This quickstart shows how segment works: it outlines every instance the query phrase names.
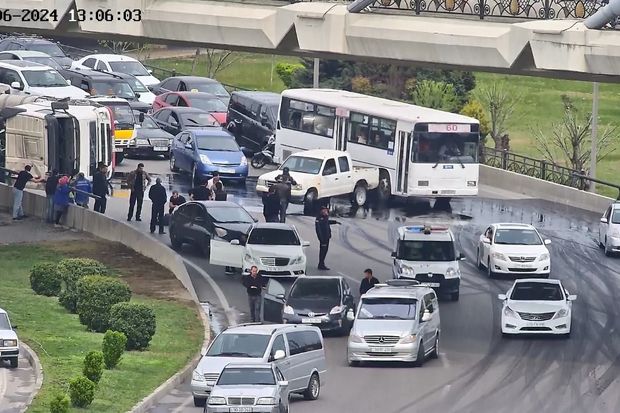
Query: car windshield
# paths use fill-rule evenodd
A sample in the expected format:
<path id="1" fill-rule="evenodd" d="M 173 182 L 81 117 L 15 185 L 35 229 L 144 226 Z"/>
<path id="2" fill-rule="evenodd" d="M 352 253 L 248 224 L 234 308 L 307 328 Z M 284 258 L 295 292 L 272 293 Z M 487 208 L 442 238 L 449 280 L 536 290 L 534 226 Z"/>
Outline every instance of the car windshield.
<path id="1" fill-rule="evenodd" d="M 218 223 L 254 223 L 254 221 L 247 211 L 241 207 L 208 207 L 207 212 L 213 220 Z"/>
<path id="2" fill-rule="evenodd" d="M 45 53 L 51 56 L 58 57 L 66 57 L 65 53 L 59 48 L 59 46 L 53 43 L 43 42 L 37 42 L 28 44 L 28 50 L 36 51 Z"/>
<path id="3" fill-rule="evenodd" d="M 261 228 L 256 228 L 250 233 L 247 244 L 266 245 L 301 245 L 300 241 L 296 233 L 291 229 Z"/>
<path id="4" fill-rule="evenodd" d="M 616 224 L 620 224 L 620 209 L 617 209 L 613 211 L 611 218 L 611 223 Z"/>
<path id="5" fill-rule="evenodd" d="M 309 279 L 299 279 L 295 282 L 290 291 L 289 298 L 307 299 L 328 300 L 336 300 L 340 298 L 340 294 L 339 281 L 335 279 Z"/>
<path id="6" fill-rule="evenodd" d="M 50 57 L 42 56 L 35 56 L 31 57 L 25 57 L 24 60 L 41 64 L 48 66 L 56 70 L 62 69 L 61 65 L 56 62 L 55 60 Z"/>
<path id="7" fill-rule="evenodd" d="M 198 108 L 204 110 L 208 112 L 227 112 L 227 106 L 220 100 L 216 98 L 209 98 L 193 96 L 186 96 L 186 99 L 190 102 L 190 106 Z"/>
<path id="8" fill-rule="evenodd" d="M 290 156 L 284 163 L 280 169 L 282 169 L 287 166 L 291 172 L 297 172 L 311 174 L 318 174 L 321 168 L 323 161 L 323 159 L 295 156 Z"/>
<path id="9" fill-rule="evenodd" d="M 218 122 L 212 115 L 208 113 L 203 113 L 194 112 L 190 113 L 181 113 L 180 115 L 186 127 L 202 127 L 219 126 Z"/>
<path id="10" fill-rule="evenodd" d="M 218 336 L 213 343 L 206 354 L 206 356 L 217 357 L 237 357 L 260 358 L 265 354 L 271 335 L 253 334 L 224 333 Z"/>
<path id="11" fill-rule="evenodd" d="M 134 61 L 118 61 L 116 62 L 108 62 L 113 72 L 118 72 L 128 74 L 134 76 L 148 76 L 150 75 L 148 71 L 140 62 Z"/>
<path id="12" fill-rule="evenodd" d="M 236 385 L 276 385 L 275 377 L 271 368 L 236 368 L 228 367 L 223 370 L 218 379 L 217 386 Z"/>
<path id="13" fill-rule="evenodd" d="M 198 136 L 196 139 L 198 150 L 214 151 L 218 151 L 239 152 L 240 148 L 232 136 Z"/>
<path id="14" fill-rule="evenodd" d="M 397 256 L 398 259 L 410 261 L 454 261 L 456 258 L 455 250 L 453 242 L 449 241 L 432 241 L 410 240 L 408 241 L 399 241 Z"/>
<path id="15" fill-rule="evenodd" d="M 153 129 L 160 129 L 156 122 L 149 116 L 145 116 L 144 119 L 144 120 L 141 125 L 142 128 Z"/>
<path id="16" fill-rule="evenodd" d="M 110 103 L 103 103 L 111 109 L 112 109 L 115 123 L 115 125 L 120 126 L 129 126 L 132 130 L 135 123 L 135 118 L 133 112 L 131 108 L 128 104 L 124 104 L 119 102 L 118 104 Z"/>
<path id="17" fill-rule="evenodd" d="M 130 99 L 132 100 L 136 98 L 135 93 L 131 88 L 127 82 L 121 81 L 106 81 L 98 80 L 92 82 L 90 94 L 96 96 L 116 96 L 121 98 Z"/>
<path id="18" fill-rule="evenodd" d="M 32 87 L 68 87 L 67 81 L 55 70 L 52 69 L 48 70 L 24 70 L 22 73 L 28 85 Z"/>
<path id="19" fill-rule="evenodd" d="M 128 83 L 133 91 L 139 93 L 146 93 L 150 91 L 147 88 L 141 81 L 136 78 L 127 78 L 129 79 L 125 79 Z"/>
<path id="20" fill-rule="evenodd" d="M 536 231 L 529 229 L 497 229 L 495 236 L 495 244 L 525 245 L 541 245 L 542 241 L 540 237 Z"/>
<path id="21" fill-rule="evenodd" d="M 358 319 L 389 319 L 410 320 L 414 320 L 416 316 L 416 308 L 417 300 L 408 298 L 363 298 L 358 316 Z"/>
<path id="22" fill-rule="evenodd" d="M 194 83 L 189 85 L 191 90 L 222 96 L 229 96 L 229 94 L 226 90 L 220 83 L 216 82 L 205 82 L 201 83 Z"/>
<path id="23" fill-rule="evenodd" d="M 560 301 L 564 299 L 561 287 L 557 284 L 532 282 L 523 282 L 521 283 L 517 283 L 514 287 L 510 298 L 511 300 L 526 301 Z"/>
<path id="24" fill-rule="evenodd" d="M 0 330 L 10 330 L 11 328 L 9 320 L 7 314 L 3 313 L 1 314 L 0 315 Z"/>

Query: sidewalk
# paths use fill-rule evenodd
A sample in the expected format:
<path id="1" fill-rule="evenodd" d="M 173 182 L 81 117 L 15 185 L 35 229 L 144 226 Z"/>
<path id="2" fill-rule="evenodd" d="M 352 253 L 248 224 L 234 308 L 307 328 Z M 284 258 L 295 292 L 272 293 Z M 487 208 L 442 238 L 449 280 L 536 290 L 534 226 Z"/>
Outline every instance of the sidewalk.
<path id="1" fill-rule="evenodd" d="M 88 234 L 80 233 L 64 228 L 56 228 L 40 219 L 35 217 L 31 217 L 18 221 L 13 221 L 11 215 L 4 211 L 0 212 L 0 245 L 14 244 L 19 243 L 35 243 L 45 241 L 65 241 L 83 239 L 86 237 L 92 237 Z"/>

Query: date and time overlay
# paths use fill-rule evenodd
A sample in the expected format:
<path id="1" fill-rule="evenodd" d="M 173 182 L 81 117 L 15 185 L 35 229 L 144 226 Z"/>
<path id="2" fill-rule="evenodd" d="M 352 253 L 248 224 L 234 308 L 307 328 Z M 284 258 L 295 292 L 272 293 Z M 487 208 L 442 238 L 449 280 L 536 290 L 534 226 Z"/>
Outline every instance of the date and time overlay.
<path id="1" fill-rule="evenodd" d="M 89 10 L 77 8 L 70 8 L 67 13 L 69 22 L 140 22 L 142 19 L 142 9 L 121 9 L 117 10 L 109 9 L 103 9 Z M 2 9 L 0 5 L 0 27 L 2 23 L 17 22 L 52 22 L 56 23 L 62 20 L 64 15 L 55 9 L 23 9 L 19 10 L 13 9 Z"/>

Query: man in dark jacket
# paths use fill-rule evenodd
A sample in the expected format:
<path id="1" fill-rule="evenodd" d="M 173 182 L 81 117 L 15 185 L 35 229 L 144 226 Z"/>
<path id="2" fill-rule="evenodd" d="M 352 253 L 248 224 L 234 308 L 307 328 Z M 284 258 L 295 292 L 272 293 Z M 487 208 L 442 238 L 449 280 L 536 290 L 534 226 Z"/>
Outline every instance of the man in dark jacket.
<path id="1" fill-rule="evenodd" d="M 368 268 L 364 271 L 364 277 L 361 282 L 359 290 L 361 296 L 367 292 L 377 284 L 379 284 L 379 280 L 373 276 L 373 272 L 372 269 Z"/>
<path id="2" fill-rule="evenodd" d="M 191 201 L 207 201 L 212 198 L 212 194 L 211 190 L 207 186 L 208 182 L 204 182 L 203 184 L 193 188 L 188 192 Z"/>
<path id="3" fill-rule="evenodd" d="M 280 200 L 278 195 L 276 192 L 276 185 L 271 185 L 267 193 L 263 195 L 262 199 L 263 205 L 263 213 L 266 222 L 278 222 L 278 215 L 280 211 Z"/>
<path id="4" fill-rule="evenodd" d="M 150 226 L 150 232 L 154 233 L 157 225 L 159 225 L 159 234 L 165 234 L 164 229 L 164 223 L 163 219 L 164 213 L 164 208 L 167 200 L 167 196 L 165 188 L 161 184 L 161 178 L 158 177 L 155 184 L 150 188 L 149 193 L 149 197 L 152 202 L 152 208 Z"/>
<path id="5" fill-rule="evenodd" d="M 141 215 L 144 193 L 148 185 L 151 185 L 151 179 L 148 173 L 144 169 L 144 163 L 139 163 L 136 169 L 130 172 L 127 177 L 127 184 L 130 190 L 130 203 L 128 213 L 127 222 L 132 220 L 135 206 L 137 212 L 135 213 L 136 221 L 141 221 Z"/>
<path id="6" fill-rule="evenodd" d="M 284 223 L 286 219 L 286 213 L 290 199 L 291 193 L 291 187 L 297 184 L 290 174 L 288 167 L 284 167 L 281 174 L 275 177 L 276 183 L 276 190 L 279 196 L 280 200 L 280 222 Z"/>
<path id="7" fill-rule="evenodd" d="M 325 264 L 325 260 L 328 250 L 331 237 L 331 225 L 335 224 L 340 225 L 340 222 L 329 219 L 329 209 L 325 206 L 321 208 L 320 214 L 315 221 L 315 229 L 320 244 L 319 253 L 319 260 L 318 269 L 321 270 L 330 270 Z"/>
<path id="8" fill-rule="evenodd" d="M 107 203 L 107 197 L 110 193 L 109 192 L 109 184 L 106 177 L 107 175 L 107 167 L 105 164 L 101 163 L 98 168 L 93 177 L 92 190 L 93 194 L 99 197 L 99 198 L 95 200 L 94 207 L 94 211 L 100 213 L 105 214 Z"/>
<path id="9" fill-rule="evenodd" d="M 262 316 L 261 312 L 262 302 L 262 289 L 267 285 L 267 280 L 260 275 L 256 266 L 252 266 L 250 269 L 250 274 L 244 276 L 243 280 L 243 284 L 246 288 L 249 302 L 250 313 L 252 322 L 262 322 Z"/>
<path id="10" fill-rule="evenodd" d="M 172 195 L 169 200 L 169 214 L 172 214 L 175 208 L 179 206 L 184 204 L 186 201 L 185 197 L 179 194 L 177 190 L 172 191 Z"/>
<path id="11" fill-rule="evenodd" d="M 50 223 L 54 223 L 54 196 L 58 183 L 59 178 L 57 169 L 55 169 L 46 174 L 46 179 L 45 188 L 47 204 L 46 222 Z"/>

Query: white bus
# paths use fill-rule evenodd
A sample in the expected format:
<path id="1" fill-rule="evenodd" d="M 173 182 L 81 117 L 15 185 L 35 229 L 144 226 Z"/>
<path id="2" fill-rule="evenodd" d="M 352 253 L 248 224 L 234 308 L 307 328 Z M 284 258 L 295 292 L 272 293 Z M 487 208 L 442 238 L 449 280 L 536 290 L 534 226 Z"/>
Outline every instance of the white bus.
<path id="1" fill-rule="evenodd" d="M 454 196 L 475 196 L 478 192 L 478 176 L 479 121 L 470 117 L 346 91 L 329 89 L 290 89 L 282 92 L 276 134 L 275 162 L 282 162 L 293 153 L 310 149 L 335 149 L 349 152 L 354 163 L 360 166 L 380 167 L 382 195 L 386 198 L 390 195 L 406 197 L 414 196 L 450 199 Z"/>

